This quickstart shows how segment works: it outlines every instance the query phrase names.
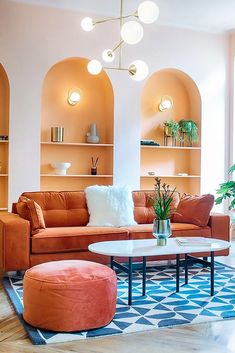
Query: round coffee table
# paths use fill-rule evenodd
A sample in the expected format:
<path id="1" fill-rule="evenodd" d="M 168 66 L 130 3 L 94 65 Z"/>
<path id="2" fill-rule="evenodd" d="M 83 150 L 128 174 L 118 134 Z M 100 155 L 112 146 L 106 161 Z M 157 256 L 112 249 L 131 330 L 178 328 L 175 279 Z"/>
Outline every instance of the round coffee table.
<path id="1" fill-rule="evenodd" d="M 111 260 L 111 268 L 115 267 L 123 271 L 128 274 L 128 304 L 132 305 L 132 283 L 133 261 L 133 257 L 142 257 L 142 270 L 143 274 L 142 291 L 142 295 L 144 296 L 146 292 L 146 258 L 149 256 L 176 255 L 176 292 L 179 292 L 180 286 L 179 287 L 180 265 L 180 255 L 185 254 L 184 268 L 185 272 L 185 284 L 188 284 L 188 263 L 199 263 L 206 267 L 211 267 L 211 296 L 214 296 L 214 252 L 227 249 L 231 246 L 230 242 L 212 238 L 207 238 L 205 245 L 203 244 L 198 245 L 194 244 L 186 245 L 179 245 L 179 244 L 176 238 L 169 238 L 166 246 L 157 246 L 157 240 L 155 239 L 109 241 L 94 243 L 88 246 L 89 251 L 100 254 L 110 256 Z M 203 253 L 208 253 L 209 251 L 211 260 L 209 262 L 206 256 L 202 259 L 187 254 Z M 114 257 L 128 257 L 128 264 L 124 265 L 116 261 Z"/>

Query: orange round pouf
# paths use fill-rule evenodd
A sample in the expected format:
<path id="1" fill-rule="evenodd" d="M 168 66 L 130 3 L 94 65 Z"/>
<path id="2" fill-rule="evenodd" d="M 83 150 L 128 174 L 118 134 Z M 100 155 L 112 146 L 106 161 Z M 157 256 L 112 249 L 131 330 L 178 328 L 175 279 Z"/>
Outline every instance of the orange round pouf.
<path id="1" fill-rule="evenodd" d="M 36 327 L 54 331 L 67 332 L 87 330 L 101 327 L 109 324 L 113 317 L 116 309 L 117 281 L 115 272 L 107 266 L 89 261 L 71 260 L 64 260 L 44 263 L 33 267 L 26 271 L 23 283 L 23 295 L 24 309 L 23 316 L 25 321 L 31 325 Z"/>

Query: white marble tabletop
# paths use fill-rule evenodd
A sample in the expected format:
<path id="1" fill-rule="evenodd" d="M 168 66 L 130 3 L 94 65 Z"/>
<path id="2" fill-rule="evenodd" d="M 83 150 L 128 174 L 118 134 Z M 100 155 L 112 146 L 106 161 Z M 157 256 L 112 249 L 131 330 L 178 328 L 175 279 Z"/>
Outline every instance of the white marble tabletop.
<path id="1" fill-rule="evenodd" d="M 89 245 L 88 249 L 92 252 L 104 255 L 111 256 L 131 257 L 138 256 L 152 256 L 163 255 L 180 254 L 217 251 L 226 249 L 231 246 L 230 242 L 212 238 L 209 238 L 209 243 L 202 245 L 192 245 L 188 246 L 184 245 L 180 245 L 175 238 L 168 238 L 166 246 L 157 246 L 157 239 L 131 240 L 121 240 L 100 242 L 94 243 Z"/>

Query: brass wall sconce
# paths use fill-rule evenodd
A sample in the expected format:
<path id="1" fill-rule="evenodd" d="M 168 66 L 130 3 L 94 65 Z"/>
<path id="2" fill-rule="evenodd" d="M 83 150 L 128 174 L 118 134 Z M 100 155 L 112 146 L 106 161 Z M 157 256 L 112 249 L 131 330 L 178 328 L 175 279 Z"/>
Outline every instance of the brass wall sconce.
<path id="1" fill-rule="evenodd" d="M 74 90 L 69 90 L 68 95 L 67 101 L 70 105 L 74 106 L 75 105 L 80 101 L 81 97 L 81 96 L 78 90 L 76 89 L 72 89 Z"/>
<path id="2" fill-rule="evenodd" d="M 158 107 L 161 112 L 165 111 L 166 110 L 172 109 L 173 105 L 173 99 L 169 96 L 163 96 L 160 103 Z"/>

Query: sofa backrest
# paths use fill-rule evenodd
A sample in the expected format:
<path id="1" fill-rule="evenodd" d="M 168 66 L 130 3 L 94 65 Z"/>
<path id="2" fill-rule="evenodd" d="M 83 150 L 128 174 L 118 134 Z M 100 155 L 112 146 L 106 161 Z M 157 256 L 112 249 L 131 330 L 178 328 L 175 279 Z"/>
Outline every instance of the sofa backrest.
<path id="1" fill-rule="evenodd" d="M 31 199 L 32 199 L 40 205 L 42 209 L 46 226 L 47 227 L 85 226 L 89 221 L 89 215 L 84 191 L 64 191 L 60 192 L 54 191 L 43 191 L 39 192 L 26 192 L 21 195 Z M 134 218 L 138 224 L 144 224 L 153 223 L 155 216 L 154 210 L 149 201 L 149 195 L 153 195 L 153 192 L 149 191 L 141 191 L 132 191 L 134 206 Z"/>
<path id="2" fill-rule="evenodd" d="M 89 216 L 84 191 L 64 191 L 62 192 L 52 191 L 40 192 L 26 192 L 21 195 L 31 199 L 32 199 L 39 204 L 42 209 L 44 217 L 46 227 L 55 227 L 78 226 L 85 226 L 89 220 Z"/>

